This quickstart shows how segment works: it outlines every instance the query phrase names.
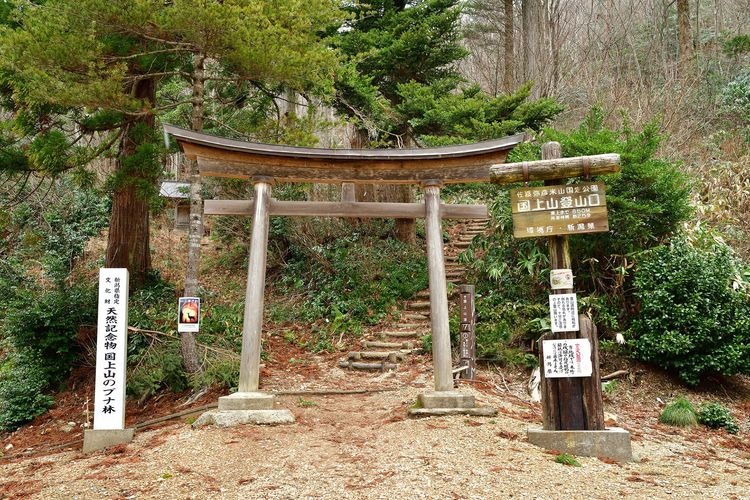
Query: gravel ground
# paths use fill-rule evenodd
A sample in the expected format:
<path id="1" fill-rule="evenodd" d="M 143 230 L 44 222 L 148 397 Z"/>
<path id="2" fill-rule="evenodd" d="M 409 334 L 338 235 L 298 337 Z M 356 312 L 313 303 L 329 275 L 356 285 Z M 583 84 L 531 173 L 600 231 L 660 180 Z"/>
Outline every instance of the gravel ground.
<path id="1" fill-rule="evenodd" d="M 474 393 L 479 403 L 500 409 L 497 418 L 453 417 L 405 418 L 407 408 L 424 389 L 424 375 L 412 376 L 412 384 L 393 390 L 368 394 L 316 396 L 280 396 L 280 406 L 293 410 L 297 423 L 276 427 L 250 426 L 193 429 L 186 421 L 173 422 L 161 428 L 138 433 L 132 443 L 86 456 L 76 450 L 0 464 L 0 498 L 337 498 L 615 498 L 750 498 L 750 457 L 746 450 L 721 446 L 727 435 L 716 432 L 695 442 L 696 436 L 688 431 L 659 431 L 631 429 L 636 462 L 625 464 L 610 463 L 594 458 L 579 458 L 580 468 L 555 463 L 555 455 L 526 442 L 526 428 L 538 420 L 539 411 L 511 386 L 501 390 L 479 390 L 477 385 L 461 389 Z M 484 386 L 500 388 L 491 381 Z"/>

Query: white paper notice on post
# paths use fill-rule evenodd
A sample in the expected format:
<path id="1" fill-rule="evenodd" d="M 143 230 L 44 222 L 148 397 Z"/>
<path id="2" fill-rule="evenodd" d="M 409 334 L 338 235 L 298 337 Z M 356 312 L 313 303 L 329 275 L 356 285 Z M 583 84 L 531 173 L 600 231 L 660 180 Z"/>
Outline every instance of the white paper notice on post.
<path id="1" fill-rule="evenodd" d="M 592 375 L 591 345 L 589 339 L 562 339 L 560 340 L 543 340 L 543 357 L 545 378 L 582 377 L 588 377 Z"/>
<path id="2" fill-rule="evenodd" d="M 578 311 L 576 294 L 565 294 L 549 295 L 549 300 L 551 324 L 551 329 L 552 333 L 561 332 L 578 331 L 579 327 L 578 322 Z"/>
<path id="3" fill-rule="evenodd" d="M 128 270 L 124 268 L 101 268 L 99 278 L 96 365 L 93 430 L 124 429 L 125 419 L 126 378 L 128 310 L 128 295 L 129 279 Z"/>

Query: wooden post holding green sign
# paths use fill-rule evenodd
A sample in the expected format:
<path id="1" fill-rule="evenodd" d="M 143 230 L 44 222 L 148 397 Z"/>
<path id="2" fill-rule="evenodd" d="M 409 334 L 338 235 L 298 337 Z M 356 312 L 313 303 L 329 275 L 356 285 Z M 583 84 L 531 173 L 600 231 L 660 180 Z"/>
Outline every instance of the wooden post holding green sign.
<path id="1" fill-rule="evenodd" d="M 547 236 L 550 256 L 550 306 L 551 332 L 540 339 L 540 350 L 543 429 L 527 429 L 527 437 L 532 444 L 582 456 L 601 456 L 624 462 L 633 460 L 629 433 L 621 428 L 605 428 L 600 384 L 597 329 L 586 315 L 578 315 L 567 235 L 608 231 L 604 184 L 589 181 L 589 176 L 619 171 L 619 156 L 614 154 L 561 159 L 561 145 L 549 142 L 542 147 L 542 161 L 505 164 L 491 167 L 491 180 L 497 183 L 527 182 L 526 188 L 512 190 L 514 234 L 518 238 Z M 584 183 L 563 184 L 565 178 L 582 176 L 586 179 Z M 545 186 L 529 188 L 528 181 L 545 180 Z"/>
<path id="2" fill-rule="evenodd" d="M 604 430 L 604 423 L 598 362 L 598 346 L 595 326 L 586 315 L 578 315 L 577 298 L 574 292 L 568 239 L 568 235 L 608 231 L 608 223 L 604 182 L 589 182 L 592 164 L 601 165 L 603 161 L 595 161 L 590 157 L 566 159 L 568 165 L 576 165 L 579 174 L 584 176 L 585 182 L 565 185 L 563 178 L 546 177 L 544 186 L 511 189 L 511 197 L 514 238 L 547 237 L 551 271 L 551 293 L 550 297 L 551 331 L 540 339 L 541 384 L 544 430 Z M 563 162 L 559 143 L 551 142 L 542 146 L 542 164 L 554 164 Z M 529 164 L 521 164 L 524 179 L 529 179 Z"/>

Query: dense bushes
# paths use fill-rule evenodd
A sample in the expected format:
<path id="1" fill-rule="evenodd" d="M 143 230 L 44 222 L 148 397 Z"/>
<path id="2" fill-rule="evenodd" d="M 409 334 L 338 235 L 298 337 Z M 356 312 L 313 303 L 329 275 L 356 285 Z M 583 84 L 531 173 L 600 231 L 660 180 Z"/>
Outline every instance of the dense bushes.
<path id="1" fill-rule="evenodd" d="M 682 241 L 677 241 L 668 246 L 662 246 L 643 253 L 639 258 L 635 280 L 635 295 L 640 301 L 640 310 L 632 325 L 634 354 L 639 358 L 676 371 L 677 375 L 686 382 L 693 385 L 698 383 L 705 373 L 718 373 L 729 375 L 740 373 L 750 373 L 750 303 L 746 294 L 732 288 L 732 282 L 737 274 L 737 266 L 726 247 L 718 243 L 711 244 L 706 248 L 697 248 Z"/>
<path id="2" fill-rule="evenodd" d="M 0 335 L 5 358 L 0 360 L 0 430 L 11 430 L 47 410 L 54 400 L 47 394 L 65 380 L 79 354 L 76 335 L 81 324 L 94 324 L 96 319 L 96 293 L 93 285 L 79 283 L 70 276 L 75 259 L 82 254 L 85 242 L 107 224 L 109 203 L 94 194 L 76 189 L 72 184 L 62 181 L 50 187 L 46 198 L 37 198 L 32 189 L 24 203 L 16 207 L 0 228 L 4 234 L 0 251 Z"/>
<path id="3" fill-rule="evenodd" d="M 12 363 L 6 363 L 0 371 L 0 430 L 4 431 L 13 430 L 43 413 L 53 405 L 54 399 L 46 393 L 49 389 L 49 373 L 39 359 L 30 359 L 28 355 L 21 355 L 15 357 Z"/>
<path id="4" fill-rule="evenodd" d="M 581 309 L 591 313 L 601 332 L 623 331 L 629 324 L 634 299 L 629 292 L 633 259 L 639 251 L 666 242 L 692 213 L 689 202 L 690 184 L 675 164 L 655 158 L 660 139 L 657 123 L 648 124 L 642 131 L 632 130 L 626 120 L 617 131 L 605 127 L 601 110 L 594 108 L 580 127 L 568 133 L 545 129 L 544 140 L 560 141 L 565 157 L 619 152 L 622 159 L 621 172 L 602 178 L 606 182 L 610 232 L 569 237 L 577 290 L 580 294 Z M 486 356 L 503 356 L 508 344 L 523 345 L 549 329 L 548 302 L 548 254 L 545 238 L 514 240 L 508 192 L 497 188 L 490 202 L 493 234 L 487 239 L 478 238 L 461 259 L 473 269 L 479 297 L 477 307 L 481 321 L 477 326 L 477 344 L 479 352 Z M 539 160 L 540 144 L 523 144 L 512 151 L 509 161 Z"/>
<path id="5" fill-rule="evenodd" d="M 279 283 L 289 294 L 304 294 L 304 299 L 300 309 L 295 313 L 299 319 L 311 321 L 324 320 L 335 333 L 356 330 L 363 324 L 375 324 L 383 319 L 398 299 L 406 299 L 427 286 L 427 272 L 426 259 L 422 250 L 387 237 L 392 226 L 390 221 L 370 223 L 368 231 L 342 232 L 316 245 L 308 246 L 299 241 L 292 241 Z"/>

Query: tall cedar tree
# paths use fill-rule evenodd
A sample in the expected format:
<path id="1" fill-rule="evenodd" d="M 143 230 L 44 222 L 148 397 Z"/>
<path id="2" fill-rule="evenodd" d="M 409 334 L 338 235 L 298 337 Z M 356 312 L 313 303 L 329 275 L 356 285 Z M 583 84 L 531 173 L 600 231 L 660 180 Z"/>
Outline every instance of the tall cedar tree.
<path id="1" fill-rule="evenodd" d="M 142 284 L 150 267 L 148 236 L 148 204 L 161 170 L 159 136 L 154 130 L 156 116 L 180 102 L 160 108 L 155 105 L 156 90 L 164 79 L 181 75 L 191 79 L 193 55 L 213 58 L 220 62 L 233 79 L 286 83 L 293 87 L 325 87 L 330 80 L 334 64 L 333 53 L 321 46 L 316 35 L 339 16 L 334 0 L 264 2 L 256 0 L 213 1 L 175 0 L 168 2 L 149 0 L 51 0 L 37 6 L 20 0 L 15 3 L 16 24 L 0 30 L 0 86 L 13 96 L 4 106 L 14 111 L 15 144 L 25 144 L 25 148 L 6 148 L 12 152 L 22 151 L 24 155 L 4 167 L 53 175 L 72 168 L 83 172 L 87 163 L 98 154 L 111 154 L 116 158 L 116 171 L 110 180 L 113 202 L 106 266 L 129 268 L 134 288 Z M 189 93 L 183 102 L 193 102 Z"/>

